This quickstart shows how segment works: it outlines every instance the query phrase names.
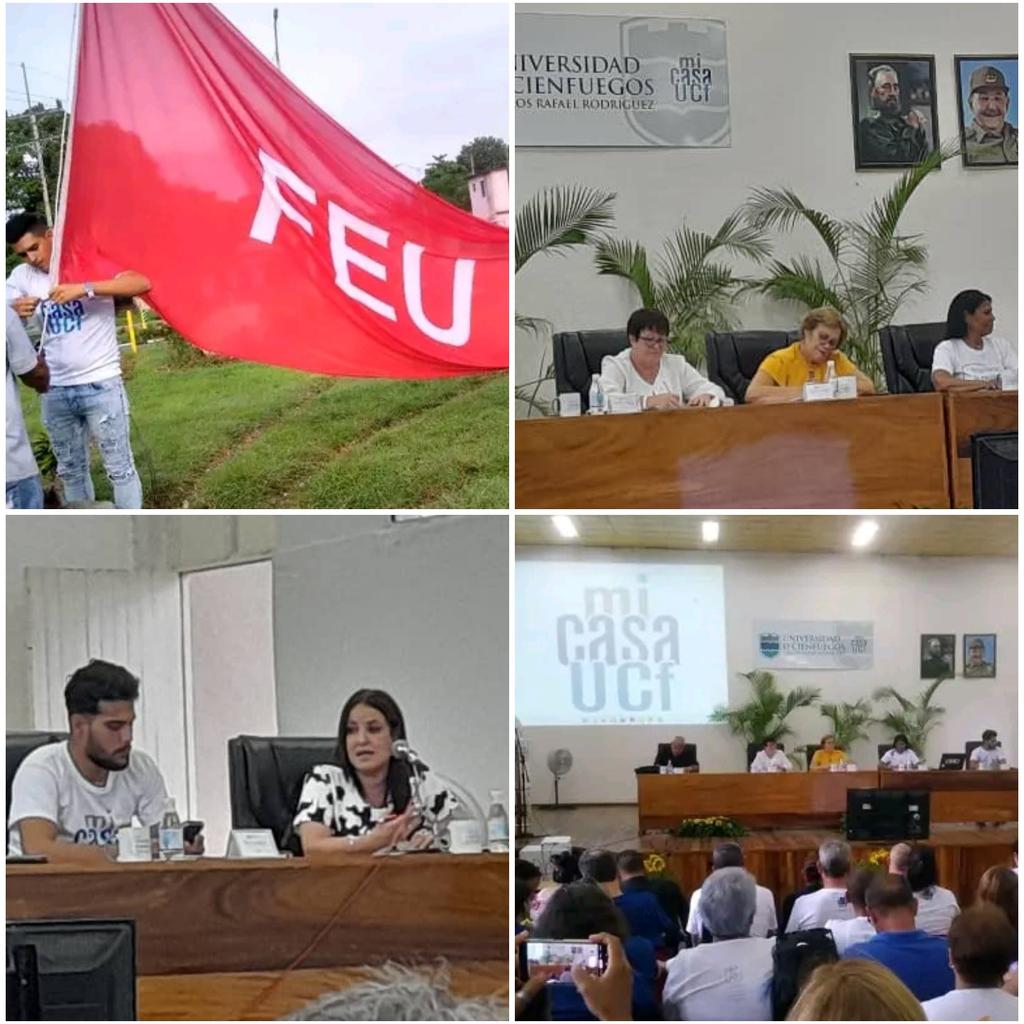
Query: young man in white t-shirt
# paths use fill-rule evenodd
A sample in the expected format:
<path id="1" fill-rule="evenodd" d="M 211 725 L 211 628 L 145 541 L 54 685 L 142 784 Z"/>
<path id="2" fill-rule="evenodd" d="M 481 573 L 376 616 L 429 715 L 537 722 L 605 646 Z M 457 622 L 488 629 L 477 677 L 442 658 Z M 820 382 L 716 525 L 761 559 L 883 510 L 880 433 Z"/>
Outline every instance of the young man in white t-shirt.
<path id="1" fill-rule="evenodd" d="M 822 927 L 831 919 L 847 919 L 854 916 L 854 912 L 847 899 L 847 880 L 851 865 L 851 853 L 849 845 L 839 840 L 828 840 L 819 846 L 818 859 L 823 888 L 799 897 L 794 903 L 786 928 L 786 933 Z"/>
<path id="2" fill-rule="evenodd" d="M 922 1005 L 928 1020 L 969 1021 L 979 1020 L 1018 1021 L 1018 999 L 1003 990 L 1003 979 L 1012 962 L 1016 959 L 1016 934 L 1005 914 L 997 907 L 985 904 L 976 904 L 963 912 L 952 924 L 949 934 L 949 960 L 955 974 L 955 988 L 944 995 L 924 1001 Z"/>
<path id="3" fill-rule="evenodd" d="M 146 827 L 161 821 L 167 797 L 165 783 L 154 761 L 144 753 L 132 750 L 132 733 L 139 680 L 122 667 L 102 660 L 93 660 L 72 675 L 64 692 L 70 731 L 69 741 L 45 745 L 32 751 L 19 765 L 13 780 L 8 822 L 8 855 L 42 854 L 52 863 L 103 863 L 112 858 L 118 829 L 137 821 Z M 201 836 L 186 846 L 186 853 L 202 853 Z"/>
<path id="4" fill-rule="evenodd" d="M 905 734 L 897 734 L 894 738 L 892 747 L 880 758 L 880 767 L 892 770 L 909 770 L 916 769 L 920 762 L 915 752 L 909 748 L 908 740 Z"/>
<path id="5" fill-rule="evenodd" d="M 43 509 L 44 495 L 41 477 L 26 429 L 17 382 L 19 378 L 35 390 L 45 393 L 49 380 L 49 372 L 45 361 L 36 351 L 16 313 L 8 306 L 6 313 L 6 507 L 12 509 Z"/>
<path id="6" fill-rule="evenodd" d="M 1006 766 L 1007 760 L 1001 749 L 996 730 L 988 729 L 982 733 L 982 743 L 972 751 L 968 763 L 968 768 L 972 770 L 998 770 Z"/>
<path id="7" fill-rule="evenodd" d="M 37 317 L 42 329 L 41 346 L 50 369 L 50 387 L 41 400 L 42 415 L 56 458 L 67 502 L 85 502 L 95 499 L 89 464 L 89 437 L 96 437 L 117 508 L 142 508 L 142 494 L 129 440 L 130 423 L 128 403 L 122 380 L 115 324 L 114 298 L 130 298 L 148 291 L 151 283 L 140 272 L 124 271 L 111 280 L 51 286 L 50 277 L 53 232 L 38 214 L 21 213 L 7 220 L 7 242 L 25 262 L 14 268 L 7 280 L 7 302 L 22 319 Z"/>

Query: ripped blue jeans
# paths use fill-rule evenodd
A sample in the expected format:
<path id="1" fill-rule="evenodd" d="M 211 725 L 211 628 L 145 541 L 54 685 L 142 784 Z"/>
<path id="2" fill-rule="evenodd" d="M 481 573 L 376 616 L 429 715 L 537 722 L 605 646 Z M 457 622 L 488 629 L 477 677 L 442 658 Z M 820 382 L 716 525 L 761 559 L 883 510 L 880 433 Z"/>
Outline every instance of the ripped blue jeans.
<path id="1" fill-rule="evenodd" d="M 41 412 L 57 461 L 57 471 L 63 483 L 65 500 L 69 502 L 93 501 L 95 497 L 90 471 L 89 446 L 90 435 L 97 440 L 105 471 L 112 485 L 115 507 L 125 509 L 142 508 L 141 483 L 135 468 L 129 437 L 130 426 L 128 401 L 121 377 L 117 376 L 100 382 L 78 385 L 52 387 L 41 396 Z"/>

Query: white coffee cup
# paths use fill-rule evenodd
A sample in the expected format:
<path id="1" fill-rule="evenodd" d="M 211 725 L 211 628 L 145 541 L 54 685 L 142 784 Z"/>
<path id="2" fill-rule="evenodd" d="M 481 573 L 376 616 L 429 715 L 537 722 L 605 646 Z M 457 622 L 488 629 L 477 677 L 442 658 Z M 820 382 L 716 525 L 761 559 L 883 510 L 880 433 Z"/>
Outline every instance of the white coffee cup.
<path id="1" fill-rule="evenodd" d="M 449 824 L 449 852 L 455 854 L 478 854 L 483 852 L 483 841 L 479 823 L 469 819 L 454 819 Z"/>
<path id="2" fill-rule="evenodd" d="M 556 412 L 559 417 L 575 417 L 581 415 L 581 395 L 577 392 L 568 392 L 557 395 L 553 402 L 553 406 Z"/>

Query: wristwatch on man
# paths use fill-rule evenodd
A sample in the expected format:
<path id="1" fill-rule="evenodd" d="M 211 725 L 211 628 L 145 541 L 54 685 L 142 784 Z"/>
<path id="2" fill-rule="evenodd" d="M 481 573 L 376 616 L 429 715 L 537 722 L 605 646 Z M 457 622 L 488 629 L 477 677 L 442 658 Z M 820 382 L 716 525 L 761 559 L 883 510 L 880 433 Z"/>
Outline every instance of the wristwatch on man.
<path id="1" fill-rule="evenodd" d="M 87 297 L 91 300 L 96 298 L 96 294 L 95 289 L 93 284 L 89 282 L 84 282 L 83 287 Z"/>

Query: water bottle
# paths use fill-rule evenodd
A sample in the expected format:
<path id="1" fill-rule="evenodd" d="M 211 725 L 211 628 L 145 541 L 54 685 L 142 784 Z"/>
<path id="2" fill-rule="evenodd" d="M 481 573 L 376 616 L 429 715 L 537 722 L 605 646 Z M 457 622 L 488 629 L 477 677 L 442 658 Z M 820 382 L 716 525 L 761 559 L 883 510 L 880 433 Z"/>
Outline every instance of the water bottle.
<path id="1" fill-rule="evenodd" d="M 589 414 L 596 415 L 605 413 L 605 396 L 601 386 L 599 374 L 593 374 L 589 392 Z"/>
<path id="2" fill-rule="evenodd" d="M 159 829 L 159 855 L 161 860 L 169 860 L 184 855 L 184 841 L 182 824 L 176 810 L 174 798 L 167 798 L 164 803 L 164 810 Z"/>
<path id="3" fill-rule="evenodd" d="M 503 804 L 501 790 L 493 789 L 490 791 L 490 805 L 487 816 L 487 846 L 491 853 L 504 853 L 509 851 L 509 826 L 507 813 Z"/>
<path id="4" fill-rule="evenodd" d="M 837 374 L 836 376 L 835 360 L 828 360 L 826 368 L 826 374 L 825 378 L 826 382 L 835 382 Z"/>

